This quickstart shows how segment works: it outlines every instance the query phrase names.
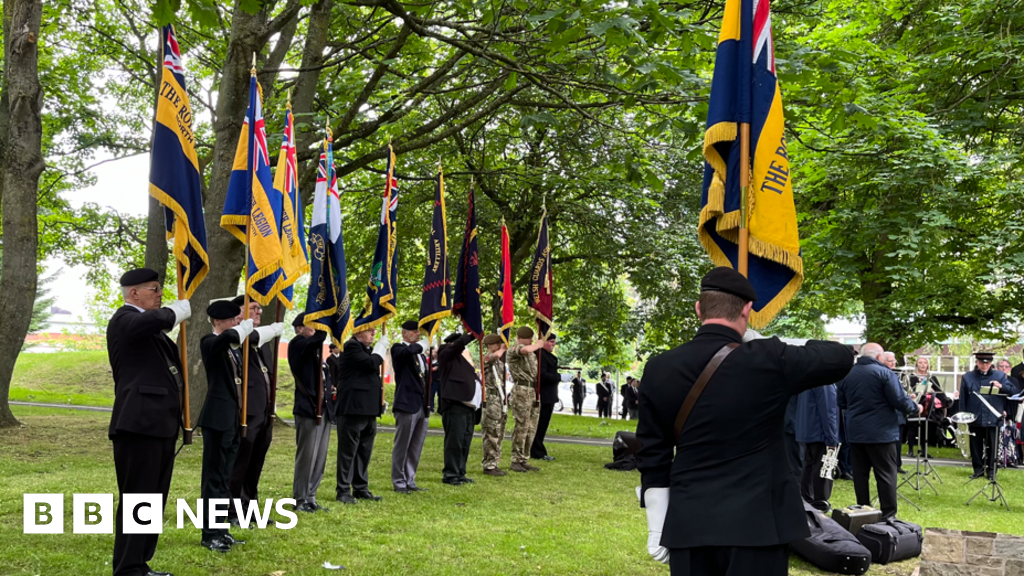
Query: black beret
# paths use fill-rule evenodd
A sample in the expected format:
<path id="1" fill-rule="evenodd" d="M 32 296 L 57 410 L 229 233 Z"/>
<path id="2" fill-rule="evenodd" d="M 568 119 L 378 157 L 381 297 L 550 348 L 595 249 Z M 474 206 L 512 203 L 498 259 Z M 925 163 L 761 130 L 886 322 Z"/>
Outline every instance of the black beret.
<path id="1" fill-rule="evenodd" d="M 206 310 L 207 315 L 211 318 L 217 320 L 222 320 L 234 318 L 241 314 L 241 310 L 239 306 L 228 300 L 217 300 L 210 303 Z"/>
<path id="2" fill-rule="evenodd" d="M 726 267 L 716 267 L 706 274 L 703 278 L 700 286 L 701 292 L 708 291 L 719 291 L 734 295 L 748 302 L 752 302 L 757 300 L 756 292 L 747 278 L 734 269 Z"/>
<path id="3" fill-rule="evenodd" d="M 483 339 L 483 345 L 499 344 L 504 343 L 500 335 L 494 334 L 487 334 Z"/>
<path id="4" fill-rule="evenodd" d="M 401 325 L 402 330 L 414 331 L 419 329 L 418 321 L 414 320 L 408 320 Z"/>
<path id="5" fill-rule="evenodd" d="M 245 299 L 245 295 L 243 294 L 232 299 L 232 302 L 241 308 L 242 307 L 244 306 Z M 252 300 L 249 301 L 252 302 Z"/>
<path id="6" fill-rule="evenodd" d="M 123 274 L 120 279 L 120 286 L 127 287 L 135 286 L 149 282 L 158 281 L 159 276 L 156 271 L 149 268 L 137 268 L 129 271 Z"/>
<path id="7" fill-rule="evenodd" d="M 528 326 L 524 326 L 517 329 L 516 334 L 517 338 L 534 338 L 534 330 Z"/>
<path id="8" fill-rule="evenodd" d="M 306 314 L 304 313 L 299 313 L 292 322 L 292 326 L 295 327 L 303 326 Z"/>
<path id="9" fill-rule="evenodd" d="M 451 333 L 453 334 L 450 334 L 444 339 L 444 343 L 448 344 L 454 342 L 459 339 L 462 335 L 458 333 Z"/>
<path id="10" fill-rule="evenodd" d="M 556 341 L 557 339 L 557 335 L 554 333 L 550 333 L 547 338 L 547 341 Z"/>

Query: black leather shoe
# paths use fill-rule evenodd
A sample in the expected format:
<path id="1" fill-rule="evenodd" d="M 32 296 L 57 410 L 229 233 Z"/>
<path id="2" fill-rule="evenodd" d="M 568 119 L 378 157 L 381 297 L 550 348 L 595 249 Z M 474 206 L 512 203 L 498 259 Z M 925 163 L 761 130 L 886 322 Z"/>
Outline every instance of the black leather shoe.
<path id="1" fill-rule="evenodd" d="M 168 572 L 161 572 L 150 570 L 151 571 L 147 572 L 146 576 L 173 576 L 173 574 Z"/>
<path id="2" fill-rule="evenodd" d="M 345 504 L 356 504 L 359 502 L 350 494 L 346 493 L 337 497 L 336 500 Z"/>
<path id="3" fill-rule="evenodd" d="M 220 538 L 222 542 L 228 544 L 229 546 L 238 545 L 244 545 L 246 542 L 242 540 L 238 540 L 229 533 L 223 534 Z"/>
<path id="4" fill-rule="evenodd" d="M 464 484 L 470 484 L 474 483 L 474 480 L 470 478 L 466 477 L 461 477 L 463 478 L 459 478 L 459 481 Z"/>
<path id="5" fill-rule="evenodd" d="M 408 495 L 412 493 L 412 490 L 411 490 L 407 488 L 396 488 L 393 490 L 397 493 Z"/>
<path id="6" fill-rule="evenodd" d="M 219 538 L 213 538 L 213 539 L 201 541 L 201 546 L 215 552 L 224 553 L 228 552 L 231 546 Z"/>
<path id="7" fill-rule="evenodd" d="M 441 483 L 454 486 L 460 486 L 464 483 L 459 479 L 443 479 Z"/>
<path id="8" fill-rule="evenodd" d="M 554 461 L 555 459 L 555 457 L 548 455 L 546 455 L 540 459 L 547 461 Z"/>
<path id="9" fill-rule="evenodd" d="M 357 499 L 363 500 L 378 501 L 382 500 L 382 497 L 374 495 L 368 491 L 361 491 L 353 493 L 353 496 Z"/>
<path id="10" fill-rule="evenodd" d="M 984 472 L 980 471 L 976 471 L 970 476 L 969 480 L 973 480 L 984 477 Z"/>
<path id="11" fill-rule="evenodd" d="M 427 489 L 416 486 L 413 486 L 408 489 L 414 492 L 425 492 L 429 490 Z"/>
<path id="12" fill-rule="evenodd" d="M 324 506 L 322 506 L 316 503 L 311 503 L 311 504 L 317 512 L 325 512 L 325 513 L 330 511 L 330 509 Z"/>
<path id="13" fill-rule="evenodd" d="M 316 513 L 317 509 L 315 505 L 305 502 L 303 502 L 295 507 L 295 511 L 307 513 Z"/>

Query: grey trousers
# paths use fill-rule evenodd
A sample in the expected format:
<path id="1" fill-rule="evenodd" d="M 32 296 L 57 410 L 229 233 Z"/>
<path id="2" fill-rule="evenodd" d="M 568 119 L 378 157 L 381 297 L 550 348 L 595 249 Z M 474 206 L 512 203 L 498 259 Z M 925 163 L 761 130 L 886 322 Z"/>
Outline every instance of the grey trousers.
<path id="1" fill-rule="evenodd" d="M 325 414 L 318 427 L 317 419 L 296 415 L 295 419 L 296 435 L 296 444 L 295 465 L 293 481 L 293 497 L 296 501 L 296 506 L 303 503 L 316 503 L 316 494 L 325 470 L 325 465 L 331 433 L 333 427 Z"/>
<path id="2" fill-rule="evenodd" d="M 425 411 L 422 410 L 416 414 L 398 411 L 394 412 L 396 427 L 392 455 L 391 477 L 394 489 L 398 490 L 416 487 L 415 478 L 428 427 L 428 421 Z"/>

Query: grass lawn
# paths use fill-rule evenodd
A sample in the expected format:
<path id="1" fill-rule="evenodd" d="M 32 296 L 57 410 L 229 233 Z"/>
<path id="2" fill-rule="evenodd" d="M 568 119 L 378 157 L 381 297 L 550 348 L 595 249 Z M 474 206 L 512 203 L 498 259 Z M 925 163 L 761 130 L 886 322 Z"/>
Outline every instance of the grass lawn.
<path id="1" fill-rule="evenodd" d="M 300 516 L 299 525 L 290 531 L 270 529 L 245 533 L 249 543 L 221 556 L 199 547 L 199 531 L 193 528 L 178 530 L 167 523 L 152 567 L 172 571 L 178 576 L 291 574 L 324 574 L 323 561 L 346 566 L 345 574 L 386 575 L 513 574 L 668 575 L 668 568 L 650 561 L 645 552 L 646 521 L 634 498 L 638 474 L 603 470 L 602 465 L 610 459 L 610 449 L 575 445 L 552 445 L 557 461 L 544 464 L 540 473 L 492 478 L 479 474 L 480 444 L 475 440 L 470 457 L 470 476 L 478 479 L 475 485 L 456 488 L 440 484 L 441 438 L 428 436 L 417 482 L 430 491 L 405 497 L 389 490 L 390 434 L 380 434 L 370 468 L 371 489 L 384 496 L 384 502 L 345 507 L 334 502 L 333 456 L 319 494 L 321 502 L 331 507 L 331 513 Z M 110 446 L 105 433 L 108 415 L 37 408 L 14 407 L 25 427 L 0 433 L 0 575 L 108 574 L 112 535 L 71 535 L 70 500 L 73 493 L 113 493 L 116 489 Z M 1008 513 L 985 501 L 963 506 L 977 485 L 964 486 L 969 469 L 939 468 L 945 483 L 939 486 L 940 496 L 925 496 L 921 514 L 905 505 L 900 517 L 923 525 L 1024 534 L 1019 510 L 1024 504 L 1024 474 L 1010 471 L 1000 475 L 1014 512 Z M 26 492 L 64 492 L 66 535 L 22 535 L 22 494 Z M 294 449 L 291 429 L 278 427 L 261 484 L 261 498 L 289 497 Z M 170 498 L 196 499 L 199 495 L 201 439 L 184 449 L 177 460 Z M 917 563 L 912 561 L 871 569 L 870 575 L 910 575 Z M 852 483 L 838 482 L 833 502 L 838 505 L 853 503 Z M 791 573 L 799 576 L 823 573 L 794 558 Z"/>

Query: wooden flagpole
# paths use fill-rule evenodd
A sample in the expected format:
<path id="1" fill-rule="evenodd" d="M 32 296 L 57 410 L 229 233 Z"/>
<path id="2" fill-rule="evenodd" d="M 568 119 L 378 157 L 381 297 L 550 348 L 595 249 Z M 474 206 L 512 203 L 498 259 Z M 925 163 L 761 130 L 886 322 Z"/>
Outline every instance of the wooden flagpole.
<path id="1" fill-rule="evenodd" d="M 178 341 L 182 367 L 183 394 L 182 403 L 184 431 L 183 444 L 192 444 L 193 430 L 191 426 L 189 385 L 187 351 L 187 342 L 186 321 L 182 321 L 179 325 L 179 339 Z M 177 289 L 178 299 L 184 299 L 185 295 L 183 273 L 183 267 L 180 261 L 177 264 Z"/>
<path id="2" fill-rule="evenodd" d="M 481 373 L 481 390 L 482 394 L 481 407 L 486 405 L 485 367 L 484 366 L 484 345 L 481 338 L 479 341 L 480 375 Z"/>
<path id="3" fill-rule="evenodd" d="M 242 387 L 241 432 L 243 438 L 247 437 L 247 414 L 249 357 L 250 349 L 250 338 L 248 334 L 243 344 L 243 378 Z M 249 320 L 250 308 L 250 298 L 247 285 L 250 271 L 249 265 L 251 240 L 251 212 L 246 217 L 246 243 L 244 271 L 244 297 L 243 320 Z M 254 77 L 256 73 L 256 53 L 253 53 L 251 73 Z M 248 137 L 252 139 L 252 131 L 255 127 L 250 126 Z M 251 189 L 247 192 L 252 193 Z"/>
<path id="4" fill-rule="evenodd" d="M 741 220 L 739 232 L 738 261 L 737 269 L 744 277 L 748 276 L 749 233 L 747 225 L 749 216 L 747 207 L 750 182 L 750 123 L 740 123 L 740 155 L 741 167 L 740 174 L 741 196 Z"/>
<path id="5" fill-rule="evenodd" d="M 278 380 L 279 352 L 280 337 L 278 335 L 273 342 L 273 350 L 271 376 L 270 404 L 272 411 L 270 421 L 271 427 L 276 417 L 276 396 Z M 276 307 L 275 322 L 283 322 L 283 306 L 278 298 Z"/>

